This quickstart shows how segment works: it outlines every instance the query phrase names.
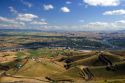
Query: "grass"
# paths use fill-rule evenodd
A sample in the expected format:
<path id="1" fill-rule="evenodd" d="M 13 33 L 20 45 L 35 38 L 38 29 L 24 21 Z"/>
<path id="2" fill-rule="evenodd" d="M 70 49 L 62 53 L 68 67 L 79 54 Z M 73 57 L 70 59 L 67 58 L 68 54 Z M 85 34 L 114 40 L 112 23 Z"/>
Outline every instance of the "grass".
<path id="1" fill-rule="evenodd" d="M 17 59 L 21 59 L 25 56 L 27 55 L 23 52 L 17 52 L 16 55 Z"/>
<path id="2" fill-rule="evenodd" d="M 49 57 L 47 58 L 55 57 L 59 55 L 61 55 L 66 51 L 64 50 L 59 50 L 46 48 L 40 48 L 42 49 L 32 50 L 29 51 L 30 57 Z"/>
<path id="3" fill-rule="evenodd" d="M 69 59 L 73 61 L 75 61 L 87 58 L 88 57 L 92 56 L 97 52 L 85 53 L 79 54 L 75 52 L 73 52 L 71 56 L 66 56 L 62 58 L 59 59 L 59 61 Z"/>
<path id="4" fill-rule="evenodd" d="M 98 57 L 100 55 L 96 54 L 98 55 L 89 55 L 89 57 L 87 57 L 81 58 L 77 60 L 77 59 L 77 58 L 72 57 L 75 59 L 76 59 L 76 61 L 74 61 L 70 63 L 69 64 L 69 65 L 74 66 L 82 65 L 87 66 L 103 66 L 107 64 L 104 64 L 100 61 Z M 112 53 L 103 53 L 102 55 L 108 59 L 113 63 L 118 62 L 122 62 L 124 59 L 124 57 L 119 56 L 111 54 Z M 71 56 L 71 59 L 70 57 L 68 58 L 73 60 Z"/>
<path id="5" fill-rule="evenodd" d="M 64 71 L 64 69 L 57 65 L 53 63 L 49 62 L 44 62 L 46 63 L 42 62 L 38 63 L 38 62 L 32 60 L 28 61 L 26 65 L 20 69 L 18 73 L 16 74 L 19 75 L 28 76 L 33 77 L 37 77 L 41 76 L 39 77 L 49 75 L 55 73 L 57 73 L 61 71 Z"/>
<path id="6" fill-rule="evenodd" d="M 119 81 L 114 79 L 124 79 L 125 77 L 125 64 L 124 57 L 123 57 L 113 54 L 106 52 L 102 53 L 104 57 L 108 58 L 113 64 L 113 66 L 115 66 L 116 71 L 109 71 L 106 69 L 107 65 L 101 64 L 103 63 L 99 61 L 98 56 L 98 52 L 83 53 L 79 52 L 81 53 L 72 50 L 72 51 L 65 50 L 59 49 L 50 49 L 46 48 L 44 49 L 30 50 L 30 54 L 35 57 L 38 57 L 38 59 L 34 60 L 30 58 L 27 62 L 26 61 L 26 59 L 22 59 L 20 62 L 16 63 L 14 62 L 2 63 L 2 65 L 9 65 L 11 68 L 5 73 L 17 76 L 23 76 L 36 78 L 37 77 L 48 77 L 56 81 L 69 80 L 75 80 L 76 82 L 77 83 L 81 83 L 79 82 L 76 81 L 83 81 L 82 83 L 87 82 L 84 80 L 84 76 L 81 75 L 81 73 L 82 71 L 85 75 L 86 73 L 81 69 L 85 67 L 86 66 L 87 66 L 91 72 L 94 76 L 95 77 L 91 80 L 90 81 L 97 83 L 114 83 Z M 73 61 L 74 62 L 68 63 L 72 65 L 72 67 L 66 70 L 65 69 L 63 66 L 64 62 L 58 62 L 58 60 L 51 61 L 53 60 L 51 59 L 56 59 L 56 57 L 62 57 L 63 55 L 65 59 L 69 58 L 73 60 Z M 17 64 L 23 64 L 26 62 L 26 64 L 20 68 L 15 68 L 13 67 Z M 22 57 L 23 53 L 19 52 L 16 54 L 20 57 Z M 72 56 L 65 56 L 62 54 L 72 54 Z M 120 80 L 121 83 L 123 81 L 121 80 Z M 52 55 L 54 56 L 51 56 Z M 52 57 L 54 58 L 51 58 Z M 2 70 L 1 71 L 2 73 Z M 114 80 L 111 80 L 112 79 Z"/>
<path id="7" fill-rule="evenodd" d="M 97 62 L 98 64 L 97 60 L 98 62 L 98 55 L 95 55 L 84 59 L 82 59 L 69 63 L 71 66 L 76 66 L 81 65 L 88 66 L 92 66 L 97 65 L 95 63 Z"/>

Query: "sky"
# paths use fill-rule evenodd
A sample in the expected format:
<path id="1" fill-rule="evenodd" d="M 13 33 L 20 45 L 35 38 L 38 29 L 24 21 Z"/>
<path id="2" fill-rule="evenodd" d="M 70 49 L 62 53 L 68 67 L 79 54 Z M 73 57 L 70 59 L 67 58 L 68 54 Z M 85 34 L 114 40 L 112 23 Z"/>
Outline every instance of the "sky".
<path id="1" fill-rule="evenodd" d="M 50 31 L 97 31 L 104 30 L 108 31 L 113 30 L 125 30 L 125 0 L 0 0 L 0 29 L 32 29 Z"/>

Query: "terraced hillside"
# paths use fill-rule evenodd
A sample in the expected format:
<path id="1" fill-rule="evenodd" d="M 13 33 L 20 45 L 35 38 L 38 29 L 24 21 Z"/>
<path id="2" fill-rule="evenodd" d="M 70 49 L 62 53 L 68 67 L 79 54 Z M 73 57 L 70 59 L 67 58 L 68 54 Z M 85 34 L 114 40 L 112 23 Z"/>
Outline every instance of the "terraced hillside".
<path id="1" fill-rule="evenodd" d="M 125 70 L 124 72 L 125 66 L 125 64 L 124 57 L 122 57 L 118 55 L 112 54 L 108 52 L 98 52 L 92 53 L 93 52 L 77 56 L 69 56 L 61 58 L 59 61 L 65 62 L 64 68 L 65 66 L 66 70 L 66 71 L 62 73 L 55 77 L 50 76 L 51 80 L 59 81 L 57 80 L 62 78 L 64 78 L 60 76 L 66 75 L 71 77 L 76 80 L 81 79 L 83 79 L 87 81 L 98 80 L 103 80 L 107 81 L 105 80 L 116 79 L 124 79 L 125 75 Z"/>
<path id="2" fill-rule="evenodd" d="M 39 56 L 35 56 L 37 57 L 27 55 L 27 56 L 20 58 L 13 57 L 15 58 L 11 61 L 0 63 L 0 83 L 4 82 L 7 83 L 124 83 L 125 81 L 125 58 L 119 55 L 116 55 L 109 52 L 101 51 L 93 51 L 87 52 L 64 50 L 63 51 L 63 53 L 59 53 L 62 52 L 62 50 L 57 50 L 58 51 L 58 55 L 49 57 L 43 56 L 41 58 L 41 54 L 39 53 L 38 52 Z M 49 54 L 53 53 L 53 51 L 48 50 Z M 7 57 L 9 56 L 5 56 L 3 57 Z"/>

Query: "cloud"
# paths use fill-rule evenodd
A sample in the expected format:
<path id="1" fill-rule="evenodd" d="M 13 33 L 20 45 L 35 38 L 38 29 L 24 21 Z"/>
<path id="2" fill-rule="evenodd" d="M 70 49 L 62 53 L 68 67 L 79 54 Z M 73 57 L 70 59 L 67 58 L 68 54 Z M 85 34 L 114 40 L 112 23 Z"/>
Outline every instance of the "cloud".
<path id="1" fill-rule="evenodd" d="M 124 25 L 125 27 L 125 20 L 119 20 L 121 21 L 116 21 L 115 23 L 117 28 L 118 26 L 120 29 L 120 27 L 125 29 Z"/>
<path id="2" fill-rule="evenodd" d="M 78 21 L 82 23 L 86 22 L 82 19 L 80 20 Z"/>
<path id="3" fill-rule="evenodd" d="M 73 2 L 67 1 L 66 0 L 66 4 L 71 4 Z"/>
<path id="4" fill-rule="evenodd" d="M 120 30 L 125 29 L 124 25 L 125 27 L 125 20 L 119 20 L 121 21 L 108 22 L 93 22 L 83 25 L 83 27 L 89 30 Z"/>
<path id="5" fill-rule="evenodd" d="M 46 25 L 49 23 L 44 19 L 45 20 L 41 19 L 33 19 L 38 17 L 30 14 L 23 14 L 25 15 L 18 18 L 13 18 L 13 19 L 2 17 L 0 15 L 0 28 L 18 28 L 16 29 L 20 28 L 24 28 L 23 29 L 27 27 L 32 28 L 42 27 L 40 26 L 43 25 L 41 26 Z"/>
<path id="6" fill-rule="evenodd" d="M 1 17 L 0 15 L 0 22 L 7 21 L 7 22 L 12 21 L 14 21 L 12 19 L 8 19 L 4 17 Z"/>
<path id="7" fill-rule="evenodd" d="M 31 24 L 38 25 L 44 25 L 49 24 L 45 21 L 34 21 L 32 22 L 31 23 Z"/>
<path id="8" fill-rule="evenodd" d="M 25 23 L 23 22 L 18 21 L 14 19 L 10 19 L 3 17 L 0 16 L 0 27 L 5 27 L 14 28 L 18 28 L 26 26 L 25 25 Z"/>
<path id="9" fill-rule="evenodd" d="M 105 22 L 93 22 L 89 23 L 82 26 L 89 29 L 93 29 L 97 30 L 98 28 L 98 30 L 101 29 L 105 29 L 106 27 L 106 29 L 110 26 L 109 23 Z"/>
<path id="10" fill-rule="evenodd" d="M 16 11 L 14 7 L 11 6 L 7 8 L 9 8 L 11 10 L 9 11 L 15 14 L 19 14 L 18 13 L 17 9 Z"/>
<path id="11" fill-rule="evenodd" d="M 115 21 L 118 23 L 125 23 L 125 20 L 121 20 L 119 21 Z"/>
<path id="12" fill-rule="evenodd" d="M 22 4 L 23 4 L 30 8 L 32 7 L 32 4 L 29 2 L 22 0 L 21 0 Z"/>
<path id="13" fill-rule="evenodd" d="M 40 25 L 44 26 L 42 25 L 47 25 L 48 23 L 45 19 L 41 18 L 40 18 L 36 15 L 29 13 L 24 13 L 26 14 L 21 13 L 17 13 L 15 18 L 8 18 L 0 16 L 0 28 L 18 28 L 16 29 L 20 28 L 24 28 L 23 29 L 27 27 L 36 28 L 42 26 Z"/>
<path id="14" fill-rule="evenodd" d="M 70 11 L 71 10 L 67 7 L 63 7 L 62 6 L 61 11 L 65 13 L 69 13 Z"/>
<path id="15" fill-rule="evenodd" d="M 125 10 L 123 9 L 121 9 L 119 10 L 107 11 L 102 14 L 104 15 L 125 15 Z"/>
<path id="16" fill-rule="evenodd" d="M 91 6 L 116 6 L 120 5 L 120 0 L 83 0 L 84 2 Z"/>
<path id="17" fill-rule="evenodd" d="M 25 14 L 18 14 L 17 18 L 15 19 L 22 21 L 31 21 L 36 18 L 38 18 L 38 16 L 33 14 L 27 14 L 29 13 Z"/>
<path id="18" fill-rule="evenodd" d="M 44 10 L 50 10 L 54 9 L 54 6 L 51 4 L 44 4 L 43 6 Z"/>

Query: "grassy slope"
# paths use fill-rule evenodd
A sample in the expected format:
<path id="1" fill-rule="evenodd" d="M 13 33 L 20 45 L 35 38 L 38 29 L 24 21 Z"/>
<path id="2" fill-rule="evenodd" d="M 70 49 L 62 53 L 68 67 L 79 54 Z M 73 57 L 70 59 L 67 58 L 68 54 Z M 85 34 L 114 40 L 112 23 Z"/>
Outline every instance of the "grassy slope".
<path id="1" fill-rule="evenodd" d="M 95 55 L 91 56 L 87 58 L 78 60 L 71 63 L 69 63 L 73 66 L 81 65 L 88 66 L 102 66 L 105 64 L 101 64 L 103 63 L 99 61 L 98 56 L 99 55 Z M 103 56 L 110 60 L 112 63 L 119 62 L 124 60 L 124 57 L 119 56 L 108 53 L 104 53 Z"/>
<path id="2" fill-rule="evenodd" d="M 42 63 L 39 63 L 35 61 L 30 60 L 23 68 L 21 68 L 17 74 L 18 75 L 28 76 L 32 77 L 36 77 L 49 75 L 54 73 L 58 73 L 62 71 L 64 71 L 64 69 L 60 66 L 53 63 L 48 62 L 44 63 L 40 62 Z"/>
<path id="3" fill-rule="evenodd" d="M 106 70 L 106 66 L 94 67 L 89 67 L 89 69 L 94 76 L 93 80 L 94 79 L 95 80 L 99 79 L 97 80 L 104 80 L 119 79 L 125 79 L 125 70 L 124 72 L 125 68 L 125 62 L 121 62 L 114 64 L 117 65 L 117 70 L 115 71 L 108 71 Z M 66 71 L 59 74 L 54 75 L 54 77 L 52 76 L 49 77 L 55 80 L 64 79 L 66 79 L 66 78 L 63 78 L 67 76 L 67 79 L 70 79 L 72 78 L 73 79 L 78 79 L 76 80 L 80 79 L 78 80 L 83 79 L 81 75 L 80 74 L 82 70 L 78 67 L 74 67 L 70 69 L 69 69 Z"/>
<path id="4" fill-rule="evenodd" d="M 93 52 L 89 53 L 79 53 L 81 54 L 77 53 L 73 53 L 72 55 L 74 56 L 68 56 L 62 57 L 64 58 L 59 59 L 59 61 L 62 59 L 62 60 L 71 59 L 72 61 L 76 61 L 82 59 L 84 59 L 93 55 L 97 53 L 96 52 Z"/>
<path id="5" fill-rule="evenodd" d="M 105 79 L 117 79 L 115 78 L 119 79 L 123 78 L 124 80 L 125 76 L 125 62 L 121 61 L 125 58 L 115 55 L 114 55 L 110 53 L 105 52 L 103 55 L 114 63 L 114 65 L 117 64 L 117 71 L 113 72 L 114 71 L 108 71 L 104 68 L 106 68 L 106 66 L 103 66 L 100 62 L 99 64 L 98 55 L 93 55 L 93 53 L 87 54 L 82 54 L 82 53 L 78 55 L 70 56 L 70 58 L 74 59 L 74 62 L 70 63 L 72 64 L 76 67 L 73 67 L 67 70 L 64 69 L 62 65 L 64 64 L 61 62 L 56 62 L 57 64 L 54 63 L 48 60 L 45 59 L 47 58 L 42 59 L 42 61 L 41 62 L 37 62 L 30 59 L 26 64 L 27 65 L 24 65 L 17 73 L 16 69 L 11 69 L 6 73 L 11 74 L 13 74 L 21 76 L 32 77 L 45 77 L 47 76 L 55 80 L 83 80 L 83 79 L 79 73 L 81 73 L 82 70 L 78 67 L 81 65 L 86 65 L 94 75 L 94 80 L 100 79 L 104 80 Z M 103 83 L 103 81 L 101 82 Z M 83 81 L 82 83 L 84 83 Z M 95 67 L 92 67 L 93 66 Z"/>

